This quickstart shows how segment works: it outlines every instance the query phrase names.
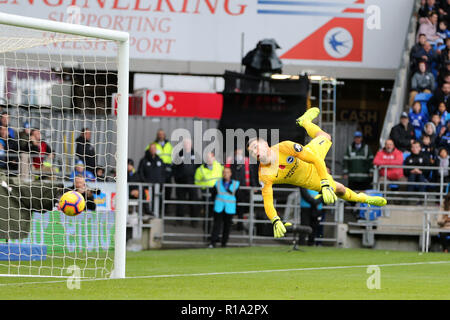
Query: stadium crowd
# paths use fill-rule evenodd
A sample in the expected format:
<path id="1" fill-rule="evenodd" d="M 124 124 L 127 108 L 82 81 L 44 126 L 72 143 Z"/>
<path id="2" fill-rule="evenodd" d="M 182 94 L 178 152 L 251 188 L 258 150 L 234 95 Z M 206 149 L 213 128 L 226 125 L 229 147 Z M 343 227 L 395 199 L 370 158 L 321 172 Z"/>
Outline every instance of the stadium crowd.
<path id="1" fill-rule="evenodd" d="M 443 178 L 446 183 L 450 182 L 449 167 L 450 137 L 450 48 L 450 1 L 446 0 L 437 1 L 433 0 L 422 0 L 420 8 L 417 14 L 418 20 L 415 45 L 410 50 L 410 66 L 409 97 L 408 104 L 400 116 L 399 123 L 391 128 L 389 138 L 375 156 L 372 163 L 377 166 L 386 165 L 402 165 L 422 167 L 427 166 L 442 167 Z M 439 182 L 441 178 L 440 171 L 436 170 L 390 168 L 378 171 L 381 182 L 385 177 L 390 181 L 409 181 L 410 183 Z M 433 187 L 412 184 L 408 186 L 408 191 L 419 191 L 432 190 Z M 368 168 L 373 166 L 369 166 L 364 170 L 360 169 L 357 173 L 372 174 Z M 395 189 L 399 185 L 391 184 Z"/>

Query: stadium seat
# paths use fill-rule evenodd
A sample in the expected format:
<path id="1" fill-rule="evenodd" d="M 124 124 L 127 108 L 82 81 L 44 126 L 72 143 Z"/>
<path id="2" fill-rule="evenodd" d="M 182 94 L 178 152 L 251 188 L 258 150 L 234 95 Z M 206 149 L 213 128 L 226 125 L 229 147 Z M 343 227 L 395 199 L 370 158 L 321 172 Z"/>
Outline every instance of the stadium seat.
<path id="1" fill-rule="evenodd" d="M 381 208 L 376 206 L 372 206 L 370 207 L 374 209 L 367 210 L 369 209 L 360 209 L 359 212 L 359 216 L 361 219 L 368 220 L 372 221 L 375 220 L 382 215 Z M 373 196 L 382 196 L 382 195 L 379 191 L 371 189 L 372 190 L 367 190 L 364 192 L 368 195 Z M 360 203 L 359 206 L 361 208 L 367 208 L 368 204 L 364 203 Z"/>
<path id="2" fill-rule="evenodd" d="M 450 240 L 450 235 L 449 233 L 446 237 L 447 240 Z M 441 239 L 440 238 L 440 234 L 437 234 L 437 238 Z"/>
<path id="3" fill-rule="evenodd" d="M 449 182 L 446 186 L 445 193 L 446 194 L 448 194 L 450 188 L 450 184 Z"/>
<path id="4" fill-rule="evenodd" d="M 399 185 L 397 184 L 390 184 L 389 183 L 388 188 L 393 191 L 398 191 L 399 189 Z"/>
<path id="5" fill-rule="evenodd" d="M 428 101 L 432 96 L 434 94 L 430 93 L 425 93 L 421 92 L 423 93 L 419 93 L 416 95 L 414 100 L 417 101 L 424 102 L 428 102 Z"/>
<path id="6" fill-rule="evenodd" d="M 405 151 L 404 153 L 403 151 L 403 159 L 405 160 L 411 153 L 409 151 Z"/>

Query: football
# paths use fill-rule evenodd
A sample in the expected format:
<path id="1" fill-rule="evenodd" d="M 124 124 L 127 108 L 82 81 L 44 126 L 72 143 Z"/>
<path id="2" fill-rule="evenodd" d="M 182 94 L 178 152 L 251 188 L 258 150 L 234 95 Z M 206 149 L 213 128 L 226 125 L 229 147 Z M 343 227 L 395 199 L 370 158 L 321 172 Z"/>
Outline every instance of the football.
<path id="1" fill-rule="evenodd" d="M 81 213 L 85 208 L 85 200 L 83 196 L 78 192 L 74 191 L 70 191 L 65 193 L 61 196 L 59 203 L 60 210 L 65 214 L 69 216 L 75 216 Z"/>

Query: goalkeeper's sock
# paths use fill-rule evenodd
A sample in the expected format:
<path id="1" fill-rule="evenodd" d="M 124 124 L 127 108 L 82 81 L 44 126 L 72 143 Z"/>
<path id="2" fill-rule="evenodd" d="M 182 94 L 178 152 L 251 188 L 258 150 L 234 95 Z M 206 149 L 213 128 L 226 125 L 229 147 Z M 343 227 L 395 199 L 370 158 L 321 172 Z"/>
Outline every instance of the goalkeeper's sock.
<path id="1" fill-rule="evenodd" d="M 365 193 L 357 193 L 352 190 L 348 188 L 346 188 L 345 194 L 342 196 L 340 196 L 338 197 L 346 201 L 353 202 L 365 203 L 368 197 Z"/>

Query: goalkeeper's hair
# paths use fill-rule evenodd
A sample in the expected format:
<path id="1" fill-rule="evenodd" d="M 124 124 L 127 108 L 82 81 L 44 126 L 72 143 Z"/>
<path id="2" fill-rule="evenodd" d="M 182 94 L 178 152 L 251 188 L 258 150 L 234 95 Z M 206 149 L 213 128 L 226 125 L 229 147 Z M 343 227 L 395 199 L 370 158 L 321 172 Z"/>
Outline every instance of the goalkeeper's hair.
<path id="1" fill-rule="evenodd" d="M 266 140 L 260 137 L 254 137 L 250 138 L 246 145 L 246 150 L 248 150 L 252 142 L 253 143 L 255 141 L 262 141 L 267 142 Z"/>

